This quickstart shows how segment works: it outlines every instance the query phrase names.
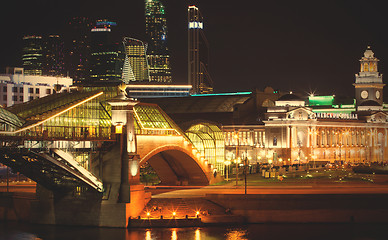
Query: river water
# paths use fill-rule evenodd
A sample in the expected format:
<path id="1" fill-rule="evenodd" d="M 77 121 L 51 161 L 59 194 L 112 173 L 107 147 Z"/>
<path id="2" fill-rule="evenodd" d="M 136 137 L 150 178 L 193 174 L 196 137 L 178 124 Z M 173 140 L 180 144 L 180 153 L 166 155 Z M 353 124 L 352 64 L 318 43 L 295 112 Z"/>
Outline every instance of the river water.
<path id="1" fill-rule="evenodd" d="M 198 227 L 190 228 L 162 228 L 140 229 L 127 229 L 105 228 L 81 227 L 55 226 L 24 224 L 13 222 L 0 222 L 0 240 L 75 240 L 79 239 L 108 240 L 208 240 L 225 240 L 268 239 L 295 239 L 302 240 L 307 239 L 312 240 L 323 239 L 328 240 L 339 239 L 343 240 L 352 239 L 359 240 L 388 239 L 388 224 L 253 224 L 237 226 Z"/>

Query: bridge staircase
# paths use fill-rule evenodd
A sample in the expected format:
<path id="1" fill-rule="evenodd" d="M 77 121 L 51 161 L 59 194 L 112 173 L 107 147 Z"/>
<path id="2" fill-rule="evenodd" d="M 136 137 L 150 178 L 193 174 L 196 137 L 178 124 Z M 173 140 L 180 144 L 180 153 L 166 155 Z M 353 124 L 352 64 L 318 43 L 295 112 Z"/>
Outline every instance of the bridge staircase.
<path id="1" fill-rule="evenodd" d="M 102 182 L 99 180 L 92 174 L 81 166 L 73 159 L 71 155 L 59 149 L 52 149 L 48 152 L 36 152 L 31 150 L 18 148 L 0 148 L 0 162 L 12 168 L 13 171 L 19 172 L 50 190 L 57 191 L 55 190 L 64 191 L 72 191 L 78 186 L 82 186 L 88 189 L 91 189 L 98 192 L 103 192 Z"/>

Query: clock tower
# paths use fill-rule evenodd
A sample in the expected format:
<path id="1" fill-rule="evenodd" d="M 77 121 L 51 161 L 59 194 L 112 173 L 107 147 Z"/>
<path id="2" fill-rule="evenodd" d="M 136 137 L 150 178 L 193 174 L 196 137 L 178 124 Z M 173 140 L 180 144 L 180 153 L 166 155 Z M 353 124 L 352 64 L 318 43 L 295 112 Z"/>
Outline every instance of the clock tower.
<path id="1" fill-rule="evenodd" d="M 382 81 L 382 75 L 378 71 L 378 62 L 379 60 L 375 57 L 373 52 L 369 45 L 364 53 L 364 56 L 360 59 L 360 63 L 361 67 L 359 74 L 356 74 L 356 80 L 354 84 L 355 88 L 355 93 L 356 103 L 357 107 L 362 106 L 383 106 L 383 88 L 385 85 Z"/>

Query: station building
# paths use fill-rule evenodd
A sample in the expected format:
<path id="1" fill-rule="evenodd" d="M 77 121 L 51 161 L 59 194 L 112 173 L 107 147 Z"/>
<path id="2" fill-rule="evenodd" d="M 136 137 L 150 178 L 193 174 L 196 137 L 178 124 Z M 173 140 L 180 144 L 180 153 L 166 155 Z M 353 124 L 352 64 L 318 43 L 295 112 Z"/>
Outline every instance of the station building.
<path id="1" fill-rule="evenodd" d="M 217 125 L 223 132 L 225 146 L 224 165 L 247 160 L 251 163 L 266 163 L 279 165 L 302 164 L 309 162 L 313 164 L 340 163 L 359 163 L 382 162 L 388 159 L 388 109 L 383 102 L 383 86 L 382 77 L 378 70 L 377 64 L 379 60 L 375 57 L 373 51 L 368 47 L 360 61 L 360 71 L 356 76 L 354 85 L 355 89 L 355 98 L 334 96 L 309 96 L 305 97 L 294 93 L 283 93 L 268 87 L 261 91 L 257 88 L 252 92 L 241 93 L 193 95 L 189 97 L 176 99 L 143 99 L 146 101 L 158 103 L 184 130 L 194 122 L 210 122 Z"/>

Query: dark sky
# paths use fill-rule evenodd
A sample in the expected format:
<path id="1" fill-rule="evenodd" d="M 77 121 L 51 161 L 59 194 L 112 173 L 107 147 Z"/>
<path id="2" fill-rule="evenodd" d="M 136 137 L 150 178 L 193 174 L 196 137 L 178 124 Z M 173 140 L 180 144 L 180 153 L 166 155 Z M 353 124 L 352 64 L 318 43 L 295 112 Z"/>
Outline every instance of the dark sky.
<path id="1" fill-rule="evenodd" d="M 304 1 L 276 0 L 272 1 L 206 0 L 189 1 L 181 0 L 165 0 L 169 34 L 169 45 L 173 70 L 173 81 L 177 83 L 187 83 L 187 5 L 194 4 L 198 6 L 204 18 L 205 33 L 210 43 L 211 60 L 209 69 L 215 83 L 216 92 L 250 91 L 255 87 L 262 89 L 267 85 L 286 91 L 290 90 L 307 92 L 314 91 L 318 94 L 332 94 L 354 96 L 354 76 L 359 70 L 359 60 L 368 44 L 380 60 L 379 69 L 380 73 L 388 72 L 388 8 L 384 1 L 360 0 L 346 1 L 316 0 Z M 5 66 L 20 66 L 21 39 L 24 34 L 39 33 L 54 33 L 69 34 L 64 30 L 69 19 L 74 16 L 104 17 L 117 21 L 118 25 L 116 31 L 122 35 L 144 39 L 144 2 L 139 0 L 115 1 L 117 0 L 55 1 L 50 0 L 32 1 L 21 0 L 5 4 L 0 15 L 2 26 L 0 53 L 0 68 L 4 71 Z"/>

